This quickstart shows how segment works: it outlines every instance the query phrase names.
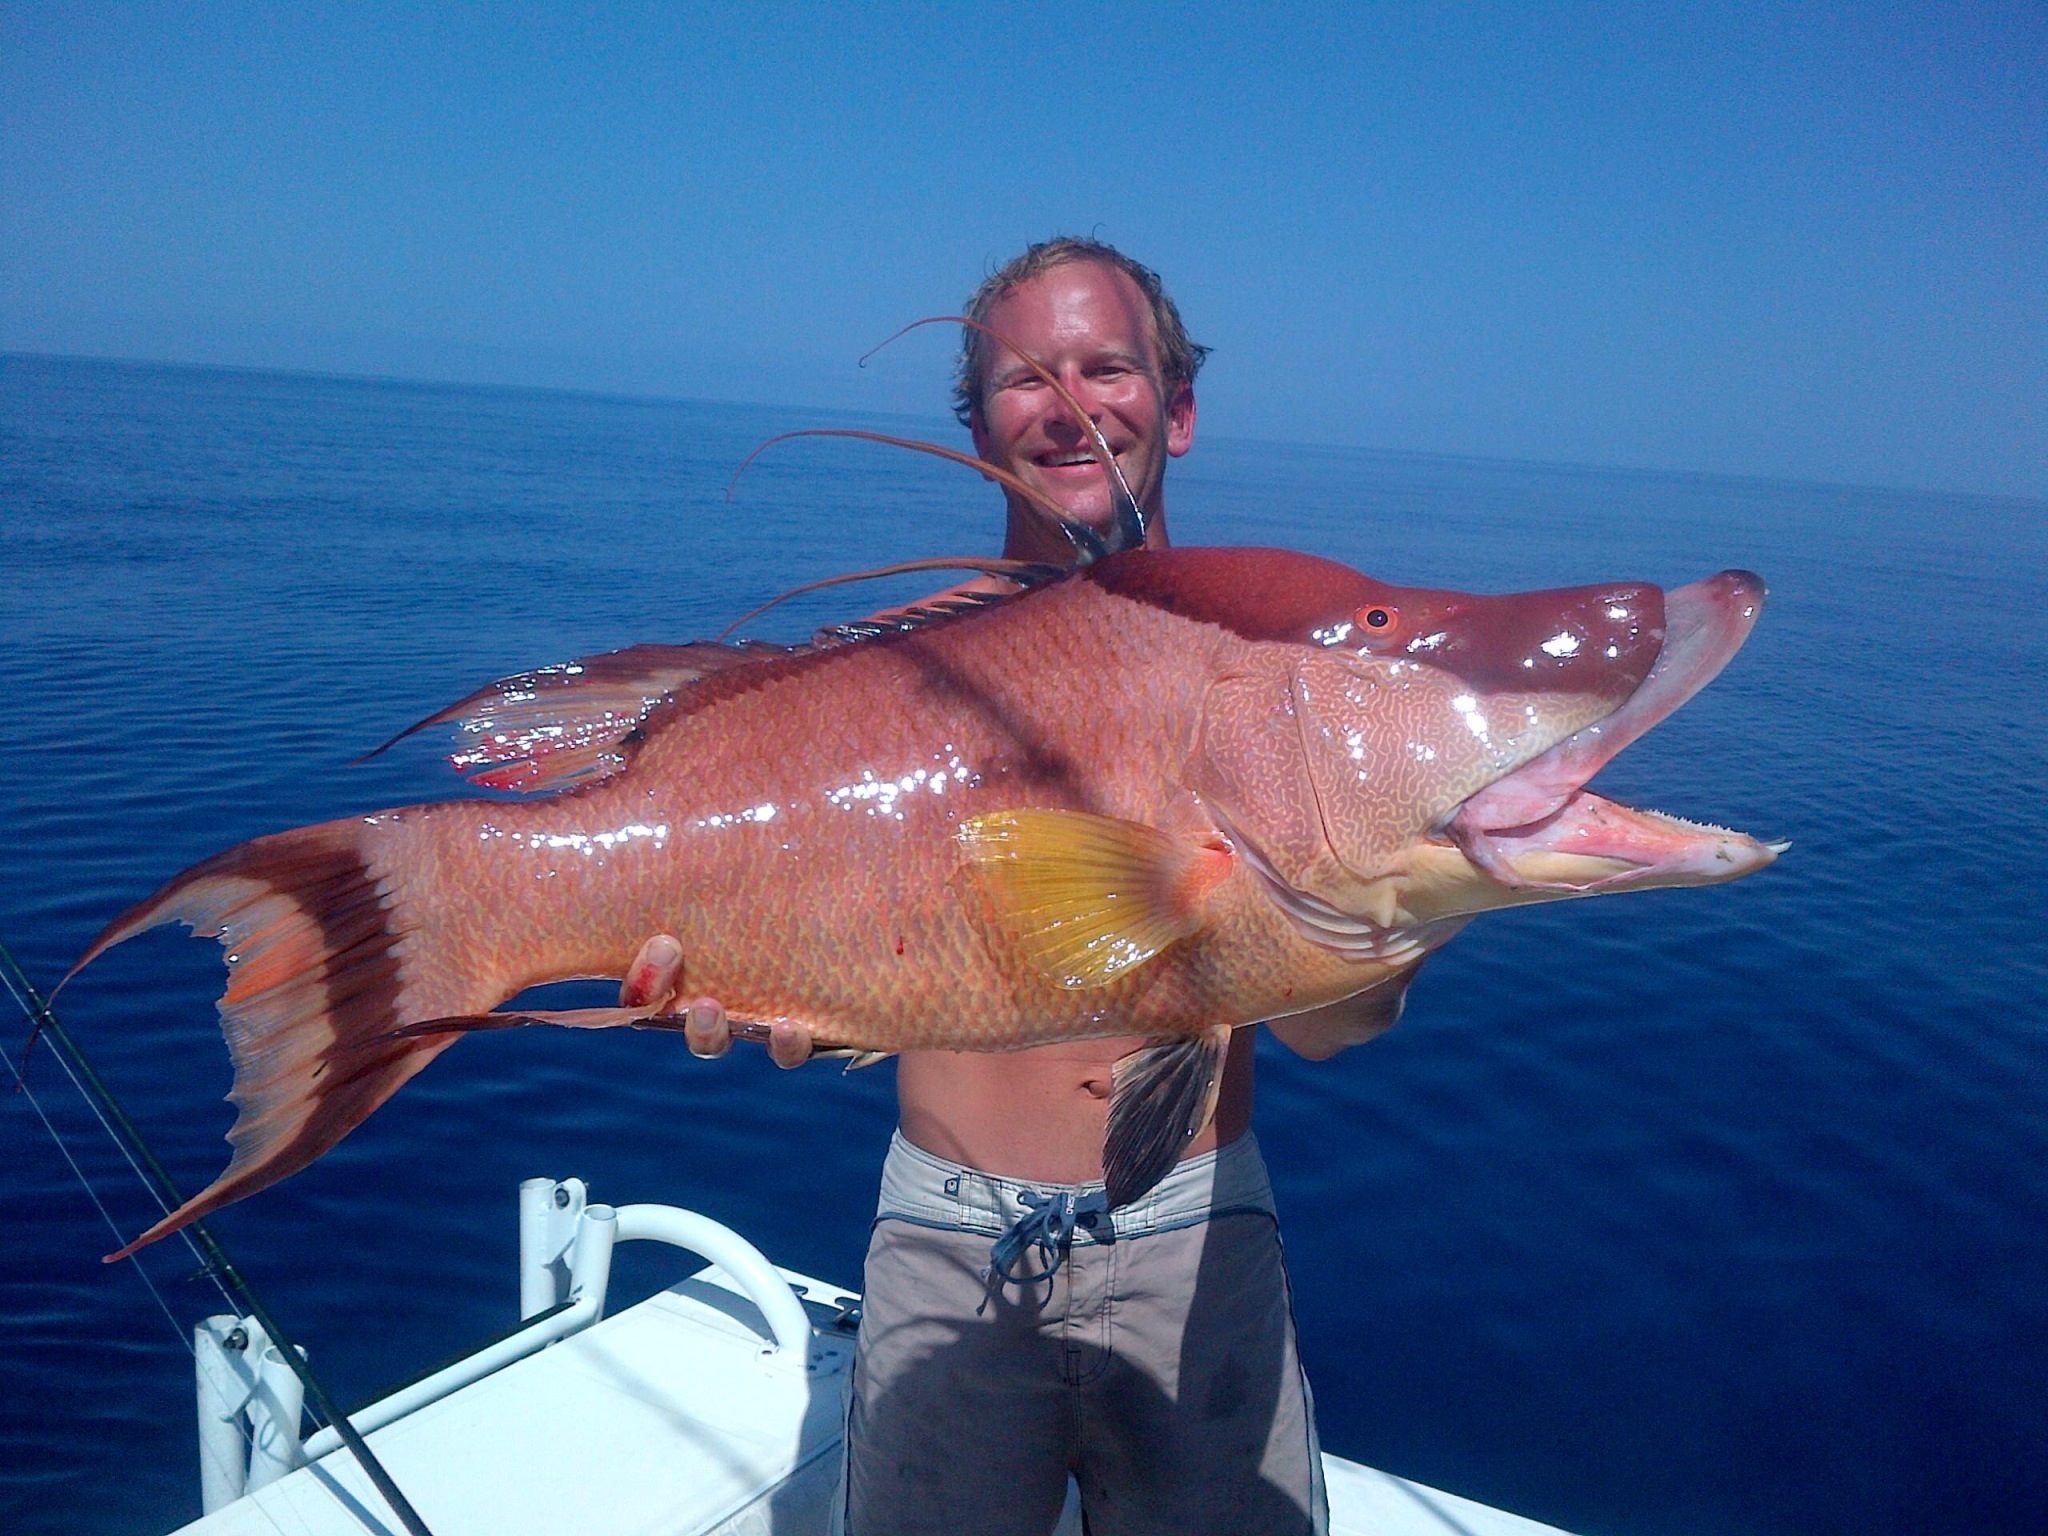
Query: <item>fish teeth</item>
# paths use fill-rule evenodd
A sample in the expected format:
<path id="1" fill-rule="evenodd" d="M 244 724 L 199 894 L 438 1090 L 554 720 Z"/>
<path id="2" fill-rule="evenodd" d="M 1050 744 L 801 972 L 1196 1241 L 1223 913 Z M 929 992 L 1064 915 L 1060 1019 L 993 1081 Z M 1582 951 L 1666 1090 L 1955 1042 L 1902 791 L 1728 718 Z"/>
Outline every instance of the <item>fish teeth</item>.
<path id="1" fill-rule="evenodd" d="M 1692 819 L 1655 809 L 1638 807 L 1639 813 L 1700 833 L 1730 837 L 1742 837 L 1748 835 L 1721 825 Z"/>

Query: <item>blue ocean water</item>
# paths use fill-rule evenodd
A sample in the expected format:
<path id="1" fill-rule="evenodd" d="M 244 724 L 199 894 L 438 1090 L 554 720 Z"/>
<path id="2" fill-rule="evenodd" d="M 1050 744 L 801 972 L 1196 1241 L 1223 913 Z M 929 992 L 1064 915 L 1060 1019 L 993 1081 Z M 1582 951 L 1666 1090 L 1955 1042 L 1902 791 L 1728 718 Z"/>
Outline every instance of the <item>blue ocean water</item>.
<path id="1" fill-rule="evenodd" d="M 1795 841 L 1779 865 L 1737 886 L 1541 907 L 1482 919 L 1426 970 L 1402 1026 L 1369 1047 L 1313 1067 L 1264 1042 L 1257 1124 L 1279 1187 L 1298 1319 L 1329 1449 L 1586 1533 L 2040 1531 L 2048 1520 L 2048 952 L 2040 917 L 2048 676 L 2048 504 L 1208 440 L 1174 468 L 1171 504 L 1179 542 L 1280 543 L 1338 557 L 1393 580 L 1497 590 L 1638 576 L 1673 584 L 1734 564 L 1764 572 L 1774 593 L 1755 637 L 1718 682 L 1602 774 L 1609 794 Z M 891 559 L 994 547 L 996 505 L 964 471 L 865 445 L 817 441 L 775 449 L 724 496 L 733 465 L 770 432 L 833 421 L 813 412 L 8 357 L 0 360 L 0 936 L 46 990 L 110 915 L 202 855 L 274 828 L 456 791 L 429 741 L 353 767 L 355 754 L 491 676 L 641 640 L 699 637 L 795 582 Z M 345 1402 L 356 1402 L 508 1324 L 516 1310 L 514 1189 L 523 1176 L 579 1174 L 602 1199 L 688 1203 L 742 1229 L 782 1262 L 855 1284 L 892 1104 L 888 1071 L 779 1073 L 749 1049 L 703 1065 L 663 1037 L 521 1031 L 462 1044 L 313 1169 L 214 1218 L 215 1229 Z M 175 1243 L 109 1269 L 113 1236 L 21 1094 L 0 1104 L 0 1530 L 158 1531 L 198 1512 L 186 1328 L 219 1302 Z M 168 928 L 112 953 L 63 995 L 61 1013 L 187 1191 L 223 1161 L 227 1062 L 212 1016 L 218 951 Z M 30 1083 L 126 1236 L 147 1223 L 141 1191 L 45 1056 Z M 888 595 L 856 590 L 777 612 L 753 632 L 787 638 Z M 623 1252 L 621 1285 L 644 1292 L 671 1278 L 657 1260 Z"/>

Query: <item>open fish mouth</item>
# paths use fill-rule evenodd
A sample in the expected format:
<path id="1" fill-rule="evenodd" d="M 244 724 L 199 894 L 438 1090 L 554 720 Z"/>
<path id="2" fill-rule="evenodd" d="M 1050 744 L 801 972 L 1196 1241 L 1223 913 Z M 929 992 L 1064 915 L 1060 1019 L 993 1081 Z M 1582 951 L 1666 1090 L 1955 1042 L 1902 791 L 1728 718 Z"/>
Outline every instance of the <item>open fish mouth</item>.
<path id="1" fill-rule="evenodd" d="M 1630 808 L 1584 789 L 1587 782 L 1620 751 L 1674 712 L 1717 675 L 1748 637 L 1761 611 L 1766 587 L 1759 576 L 1731 569 L 1664 595 L 1665 633 L 1659 655 L 1638 687 L 1616 708 L 1466 799 L 1448 821 L 1443 832 L 1475 865 L 1513 889 L 1590 893 L 1624 886 L 1708 883 L 1734 877 L 1771 862 L 1788 845 L 1762 842 L 1742 833 L 1653 811 Z"/>

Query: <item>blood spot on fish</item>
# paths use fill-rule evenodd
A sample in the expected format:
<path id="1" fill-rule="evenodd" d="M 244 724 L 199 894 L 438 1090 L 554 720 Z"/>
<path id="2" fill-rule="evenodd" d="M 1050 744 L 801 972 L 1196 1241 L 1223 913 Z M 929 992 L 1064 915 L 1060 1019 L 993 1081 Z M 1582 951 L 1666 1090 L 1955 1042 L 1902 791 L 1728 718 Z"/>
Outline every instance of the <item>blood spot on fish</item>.
<path id="1" fill-rule="evenodd" d="M 896 940 L 894 948 L 895 954 L 900 957 L 904 955 L 905 951 L 905 941 L 904 936 L 899 935 Z"/>

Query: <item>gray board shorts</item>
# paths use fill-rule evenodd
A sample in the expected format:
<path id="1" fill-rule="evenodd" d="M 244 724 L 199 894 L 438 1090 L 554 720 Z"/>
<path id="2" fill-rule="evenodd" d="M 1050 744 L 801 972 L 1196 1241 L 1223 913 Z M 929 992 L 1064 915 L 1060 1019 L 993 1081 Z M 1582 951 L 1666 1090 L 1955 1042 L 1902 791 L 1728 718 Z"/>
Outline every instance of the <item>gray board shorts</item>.
<path id="1" fill-rule="evenodd" d="M 1328 1511 L 1310 1393 L 1301 1368 L 1270 1183 L 1252 1135 L 1182 1162 L 1146 1197 L 1114 1213 L 1099 1210 L 1101 1185 L 1047 1185 L 1002 1178 L 933 1157 L 896 1133 L 889 1148 L 865 1271 L 865 1300 L 847 1415 L 847 1461 L 835 1523 L 848 1536 L 1048 1536 L 1060 1514 L 1070 1475 L 1078 1485 L 1089 1536 L 1322 1535 Z"/>

